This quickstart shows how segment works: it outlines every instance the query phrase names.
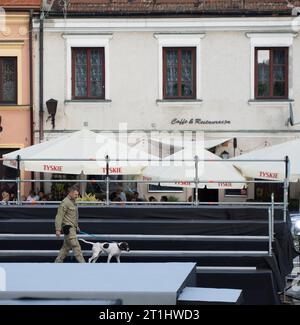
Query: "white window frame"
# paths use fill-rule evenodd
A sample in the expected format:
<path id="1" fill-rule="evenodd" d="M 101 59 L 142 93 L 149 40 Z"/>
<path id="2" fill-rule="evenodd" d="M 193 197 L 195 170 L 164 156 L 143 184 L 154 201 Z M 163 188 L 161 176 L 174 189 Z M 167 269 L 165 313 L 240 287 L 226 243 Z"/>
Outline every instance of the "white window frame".
<path id="1" fill-rule="evenodd" d="M 250 102 L 261 101 L 269 101 L 271 100 L 257 99 L 255 97 L 255 48 L 260 47 L 289 47 L 288 61 L 289 67 L 288 66 L 289 77 L 288 84 L 289 82 L 288 97 L 287 101 L 293 98 L 293 40 L 297 35 L 297 33 L 246 33 L 246 36 L 250 38 L 250 49 L 251 53 L 250 60 L 250 70 L 251 68 L 250 77 L 250 84 L 251 82 L 250 91 Z M 274 99 L 274 101 L 281 101 L 283 100 Z"/>
<path id="2" fill-rule="evenodd" d="M 85 48 L 90 48 L 94 47 L 97 48 L 101 47 L 104 48 L 105 66 L 105 100 L 110 100 L 110 64 L 109 47 L 109 43 L 113 36 L 112 34 L 86 35 L 63 34 L 63 38 L 65 39 L 66 65 L 66 91 L 65 100 L 72 101 L 72 48 L 80 47 Z M 93 99 L 90 100 L 93 101 Z"/>
<path id="3" fill-rule="evenodd" d="M 170 34 L 165 34 L 155 33 L 154 36 L 158 41 L 158 100 L 162 101 L 164 100 L 163 95 L 163 47 L 196 47 L 196 101 L 202 100 L 202 96 L 201 69 L 202 65 L 201 64 L 201 40 L 205 37 L 205 33 L 196 33 L 186 34 L 182 33 Z M 173 101 L 181 102 L 180 98 Z"/>

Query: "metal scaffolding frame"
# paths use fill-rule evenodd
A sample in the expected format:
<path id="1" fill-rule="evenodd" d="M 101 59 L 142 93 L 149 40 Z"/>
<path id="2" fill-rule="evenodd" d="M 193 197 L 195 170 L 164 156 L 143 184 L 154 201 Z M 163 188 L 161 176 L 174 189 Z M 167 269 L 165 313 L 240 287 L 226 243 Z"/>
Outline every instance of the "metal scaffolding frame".
<path id="1" fill-rule="evenodd" d="M 204 203 L 199 201 L 198 192 L 199 184 L 211 183 L 227 183 L 225 182 L 253 184 L 261 183 L 279 183 L 283 184 L 284 192 L 284 201 L 276 204 L 283 204 L 284 218 L 284 222 L 286 219 L 288 208 L 288 193 L 290 173 L 290 162 L 287 156 L 282 160 L 248 160 L 234 159 L 226 160 L 200 159 L 197 155 L 192 159 L 171 159 L 170 162 L 194 162 L 195 166 L 195 178 L 186 181 L 195 184 L 195 200 L 191 203 L 197 206 Z M 199 162 L 250 162 L 281 162 L 285 164 L 285 177 L 284 181 L 270 181 L 266 180 L 260 181 L 255 180 L 251 181 L 247 180 L 238 182 L 227 180 L 218 181 L 206 180 L 199 180 Z M 32 161 L 91 161 L 90 159 L 59 159 L 55 158 L 31 159 L 23 159 L 19 154 L 16 159 L 17 171 L 17 177 L 15 180 L 11 179 L 7 180 L 0 180 L 0 183 L 10 182 L 17 183 L 17 204 L 19 205 L 23 203 L 21 197 L 21 183 L 44 183 L 48 182 L 55 183 L 55 182 L 60 183 L 66 182 L 71 183 L 93 183 L 97 181 L 93 180 L 74 180 L 68 179 L 64 180 L 26 179 L 22 179 L 21 174 L 21 161 Z M 133 162 L 144 161 L 155 162 L 153 161 L 161 162 L 167 160 L 159 159 L 148 159 L 150 160 L 142 159 L 111 159 L 108 155 L 103 159 L 93 159 L 92 161 L 106 161 L 106 171 L 105 180 L 97 180 L 98 183 L 106 183 L 106 199 L 105 204 L 110 205 L 111 203 L 109 199 L 110 184 L 113 183 L 159 183 L 162 181 L 148 180 L 130 180 L 126 179 L 120 180 L 111 180 L 109 172 L 110 161 L 123 161 Z M 175 183 L 179 180 L 169 180 L 167 181 L 163 181 L 163 183 Z M 274 196 L 271 197 L 272 206 L 275 205 Z M 12 159 L 0 158 L 1 161 L 10 160 L 14 160 Z M 155 202 L 151 202 L 151 204 L 155 204 Z M 177 202 L 172 202 L 173 204 Z"/>
<path id="2" fill-rule="evenodd" d="M 275 206 L 282 207 L 284 216 L 283 218 L 285 223 L 287 218 L 288 204 L 288 193 L 290 173 L 290 162 L 288 156 L 283 160 L 241 160 L 237 159 L 225 160 L 210 160 L 200 159 L 196 155 L 193 160 L 180 160 L 172 159 L 171 162 L 180 161 L 184 162 L 189 161 L 193 161 L 195 165 L 195 179 L 186 180 L 187 181 L 195 184 L 195 200 L 191 202 L 112 202 L 109 201 L 110 183 L 117 183 L 158 183 L 161 181 L 149 180 L 130 180 L 126 179 L 120 180 L 110 180 L 109 165 L 112 160 L 108 155 L 103 159 L 96 159 L 93 161 L 105 161 L 106 165 L 106 174 L 104 180 L 75 180 L 68 179 L 62 180 L 28 179 L 22 179 L 21 174 L 21 161 L 92 161 L 89 159 L 57 159 L 53 158 L 47 159 L 23 159 L 18 155 L 16 161 L 17 169 L 17 175 L 16 179 L 0 180 L 0 183 L 9 182 L 17 183 L 17 198 L 16 205 L 22 205 L 23 203 L 21 197 L 21 183 L 39 183 L 43 182 L 60 183 L 66 182 L 71 183 L 106 183 L 106 199 L 104 203 L 105 206 L 116 205 L 128 205 L 135 204 L 142 205 L 146 204 L 157 205 L 190 205 L 199 206 L 207 204 L 228 205 L 245 205 L 246 202 L 199 202 L 198 192 L 199 184 L 210 183 L 223 183 L 230 182 L 227 180 L 221 181 L 199 180 L 199 162 L 207 162 L 211 161 L 218 162 L 232 162 L 236 161 L 243 162 L 281 162 L 285 164 L 285 177 L 284 181 L 273 181 L 263 180 L 259 181 L 255 180 L 235 181 L 230 181 L 232 183 L 243 183 L 247 184 L 268 183 L 276 183 L 283 184 L 284 192 L 284 198 L 283 202 L 275 202 L 274 197 L 274 193 L 272 193 L 270 202 L 247 202 L 247 205 L 260 207 L 264 206 L 268 208 L 268 255 L 272 256 L 272 243 L 274 240 L 274 212 Z M 119 159 L 114 161 L 147 161 L 144 159 Z M 56 201 L 46 201 L 37 203 L 41 204 L 48 204 L 59 203 Z M 174 183 L 179 181 L 177 180 L 167 180 L 162 183 Z M 90 205 L 103 204 L 103 202 L 89 202 Z M 2 161 L 7 160 L 13 160 L 1 158 Z M 157 161 L 162 162 L 162 159 L 157 159 Z"/>

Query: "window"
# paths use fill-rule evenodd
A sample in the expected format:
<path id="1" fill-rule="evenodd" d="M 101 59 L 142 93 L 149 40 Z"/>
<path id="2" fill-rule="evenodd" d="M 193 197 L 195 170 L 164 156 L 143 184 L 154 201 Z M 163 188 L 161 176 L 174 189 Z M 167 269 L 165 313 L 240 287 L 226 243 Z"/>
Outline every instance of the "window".
<path id="1" fill-rule="evenodd" d="M 148 184 L 148 192 L 151 193 L 157 192 L 160 193 L 165 192 L 174 193 L 183 192 L 183 188 L 181 187 L 163 186 L 159 185 L 161 184 L 156 185 L 152 184 Z"/>
<path id="2" fill-rule="evenodd" d="M 196 99 L 196 47 L 163 47 L 163 95 L 164 99 Z"/>
<path id="3" fill-rule="evenodd" d="M 105 75 L 104 52 L 104 48 L 72 48 L 72 95 L 73 99 L 105 99 Z"/>
<path id="4" fill-rule="evenodd" d="M 288 48 L 284 47 L 279 48 L 255 48 L 255 90 L 257 99 L 288 99 Z"/>
<path id="5" fill-rule="evenodd" d="M 243 188 L 245 189 L 226 189 L 225 192 L 225 196 L 234 196 L 243 197 L 247 197 L 248 193 L 248 192 L 247 188 Z"/>
<path id="6" fill-rule="evenodd" d="M 1 57 L 0 60 L 0 102 L 6 104 L 17 104 L 17 58 L 15 57 Z"/>

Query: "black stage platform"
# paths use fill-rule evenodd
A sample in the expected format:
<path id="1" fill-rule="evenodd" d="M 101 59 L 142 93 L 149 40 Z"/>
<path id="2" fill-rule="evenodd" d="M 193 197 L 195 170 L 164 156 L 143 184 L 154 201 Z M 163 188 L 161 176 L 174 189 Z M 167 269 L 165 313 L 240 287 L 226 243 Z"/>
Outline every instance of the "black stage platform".
<path id="1" fill-rule="evenodd" d="M 265 279 L 268 283 L 267 287 L 273 292 L 269 295 L 261 295 L 266 299 L 258 299 L 259 303 L 278 303 L 279 299 L 274 298 L 278 291 L 282 291 L 285 283 L 285 276 L 291 272 L 293 267 L 293 259 L 296 255 L 293 245 L 293 240 L 290 232 L 289 221 L 283 223 L 283 212 L 280 208 L 275 209 L 275 239 L 273 243 L 273 256 L 249 255 L 246 251 L 268 251 L 268 240 L 234 239 L 234 240 L 210 238 L 195 240 L 188 237 L 194 235 L 221 236 L 231 235 L 236 236 L 268 236 L 268 206 L 258 208 L 251 206 L 236 207 L 218 206 L 181 207 L 175 206 L 135 206 L 126 207 L 79 207 L 81 230 L 87 233 L 101 235 L 101 241 L 110 240 L 109 235 L 117 234 L 121 236 L 132 235 L 186 235 L 185 240 L 167 239 L 133 239 L 127 240 L 132 251 L 149 250 L 170 251 L 170 256 L 131 254 L 124 254 L 120 260 L 127 262 L 196 262 L 198 266 L 251 266 L 270 273 L 265 273 Z M 54 222 L 57 206 L 33 206 L 18 207 L 12 206 L 0 207 L 0 224 L 1 234 L 54 234 Z M 248 293 L 243 290 L 245 303 L 251 303 L 255 301 L 253 288 L 257 288 L 255 293 L 260 294 L 262 273 L 257 271 L 251 274 L 240 274 L 240 283 L 234 283 L 232 274 L 225 271 L 222 286 L 226 288 L 248 289 Z M 24 249 L 55 250 L 59 249 L 61 241 L 53 239 L 18 240 L 12 239 L 0 240 L 0 251 Z M 47 262 L 52 261 L 54 256 L 27 256 L 11 257 L 2 255 L 0 257 L 1 262 Z M 215 256 L 212 251 L 238 251 L 245 251 L 245 253 L 237 256 L 232 255 Z M 207 254 L 200 254 L 174 255 L 171 251 L 205 251 Z M 210 272 L 209 287 L 215 287 L 212 282 L 218 283 L 220 276 Z M 203 283 L 204 277 L 198 274 L 199 285 Z M 90 246 L 83 244 L 82 249 L 90 251 Z M 251 276 L 251 288 L 248 280 Z M 90 236 L 89 240 L 97 240 Z"/>

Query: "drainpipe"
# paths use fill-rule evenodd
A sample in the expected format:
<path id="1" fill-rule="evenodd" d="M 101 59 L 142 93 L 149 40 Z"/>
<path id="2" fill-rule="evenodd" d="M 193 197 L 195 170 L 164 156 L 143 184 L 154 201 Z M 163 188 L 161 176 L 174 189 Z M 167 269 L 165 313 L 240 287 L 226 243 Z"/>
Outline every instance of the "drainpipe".
<path id="1" fill-rule="evenodd" d="M 44 94 L 43 90 L 44 84 L 44 72 L 43 68 L 44 62 L 43 58 L 44 54 L 44 37 L 43 33 L 44 27 L 44 14 L 42 11 L 40 18 L 40 29 L 39 34 L 40 38 L 39 57 L 39 142 L 43 142 L 42 141 L 44 137 L 44 128 L 43 123 L 44 125 L 44 112 L 43 108 Z"/>
<path id="2" fill-rule="evenodd" d="M 44 97 L 44 47 L 44 13 L 42 10 L 40 17 L 40 29 L 39 34 L 40 38 L 39 57 L 39 140 L 40 144 L 43 141 L 44 137 L 44 111 L 43 107 Z M 44 192 L 44 182 L 40 182 L 40 190 Z M 40 179 L 44 181 L 44 174 L 40 172 Z"/>
<path id="3" fill-rule="evenodd" d="M 33 123 L 34 125 L 33 106 L 33 44 L 32 38 L 33 22 L 33 11 L 31 8 L 30 12 L 29 27 L 29 69 L 30 89 L 30 144 L 33 145 L 34 143 L 34 130 Z"/>
<path id="4" fill-rule="evenodd" d="M 34 122 L 33 101 L 33 10 L 31 9 L 29 13 L 30 13 L 29 26 L 29 71 L 30 97 L 30 145 L 34 145 Z M 31 179 L 34 179 L 34 174 L 35 173 L 31 172 Z M 31 183 L 31 188 L 33 191 L 34 184 L 35 183 Z"/>

